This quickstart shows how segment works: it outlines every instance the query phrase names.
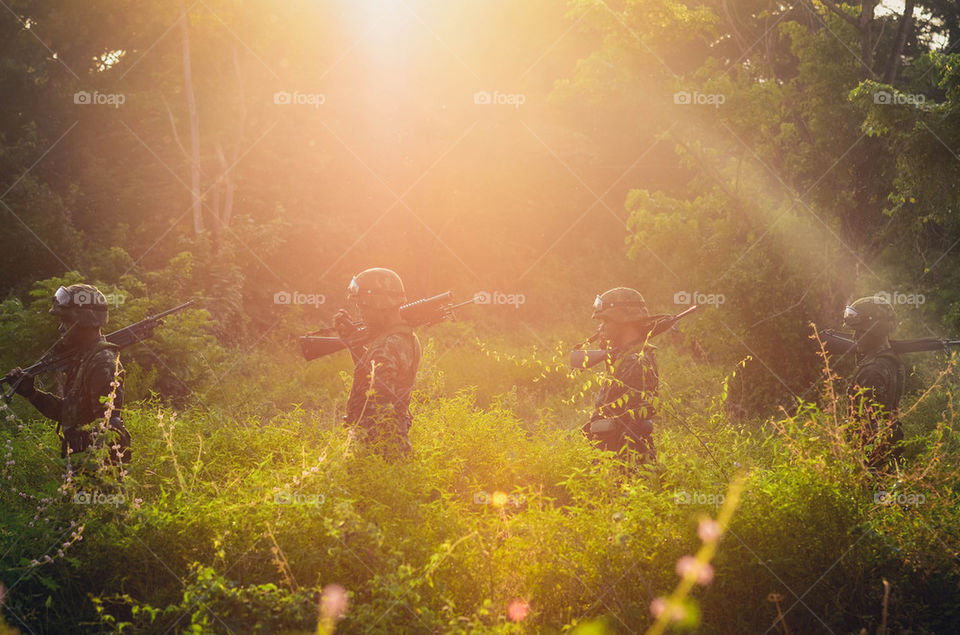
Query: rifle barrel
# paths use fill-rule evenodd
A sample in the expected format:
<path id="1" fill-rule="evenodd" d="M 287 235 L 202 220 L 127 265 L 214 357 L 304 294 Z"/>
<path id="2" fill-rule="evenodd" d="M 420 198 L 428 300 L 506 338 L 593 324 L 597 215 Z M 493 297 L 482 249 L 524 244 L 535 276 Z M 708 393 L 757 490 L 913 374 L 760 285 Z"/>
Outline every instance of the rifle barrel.
<path id="1" fill-rule="evenodd" d="M 155 315 L 148 316 L 147 320 L 148 319 L 161 319 L 166 316 L 174 313 L 184 309 L 189 306 L 195 304 L 196 300 L 190 300 L 186 302 L 161 312 Z"/>
<path id="2" fill-rule="evenodd" d="M 452 296 L 451 290 L 428 298 L 423 298 L 407 304 L 400 307 L 400 311 L 402 312 L 422 306 L 432 304 L 444 300 L 449 300 Z"/>

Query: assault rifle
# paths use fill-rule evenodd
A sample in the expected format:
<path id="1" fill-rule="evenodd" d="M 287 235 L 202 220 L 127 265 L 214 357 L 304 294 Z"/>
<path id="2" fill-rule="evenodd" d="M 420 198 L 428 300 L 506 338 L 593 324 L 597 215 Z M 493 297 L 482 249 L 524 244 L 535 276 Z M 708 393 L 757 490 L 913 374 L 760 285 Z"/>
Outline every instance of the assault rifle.
<path id="1" fill-rule="evenodd" d="M 24 369 L 19 379 L 13 380 L 8 376 L 0 377 L 0 384 L 6 383 L 10 384 L 10 390 L 2 396 L 6 402 L 10 403 L 18 385 L 27 376 L 33 376 L 38 374 L 65 370 L 76 357 L 77 352 L 71 349 L 66 349 L 61 345 L 55 345 L 51 350 L 32 365 Z M 150 315 L 143 320 L 108 334 L 105 337 L 107 341 L 121 349 L 125 348 L 153 336 L 155 328 L 163 323 L 163 318 L 191 306 L 196 301 L 192 300 L 154 315 Z"/>
<path id="2" fill-rule="evenodd" d="M 599 328 L 596 333 L 570 352 L 570 366 L 574 369 L 585 369 L 593 366 L 608 357 L 610 349 L 584 349 L 583 347 L 599 340 L 601 336 Z M 652 324 L 647 336 L 648 340 L 661 334 L 673 327 L 679 320 L 696 310 L 699 305 L 694 305 L 678 314 L 674 315 L 666 314 L 651 316 L 647 323 Z"/>
<path id="3" fill-rule="evenodd" d="M 349 336 L 342 338 L 332 329 L 321 329 L 298 338 L 303 357 L 308 361 L 329 355 L 345 349 L 351 349 L 366 345 L 374 339 L 377 334 L 361 323 L 352 323 L 356 330 Z M 455 320 L 455 309 L 474 303 L 475 298 L 451 305 L 452 292 L 448 291 L 432 297 L 422 299 L 400 306 L 400 314 L 404 321 L 413 328 L 433 324 L 446 319 Z M 329 333 L 321 336 L 320 333 Z"/>
<path id="4" fill-rule="evenodd" d="M 903 340 L 889 340 L 891 348 L 896 354 L 933 351 L 949 352 L 951 346 L 960 346 L 960 340 L 945 340 L 933 337 L 920 338 Z M 832 329 L 818 330 L 818 336 L 824 344 L 826 351 L 832 355 L 842 355 L 856 351 L 856 340 L 849 334 L 838 332 Z"/>

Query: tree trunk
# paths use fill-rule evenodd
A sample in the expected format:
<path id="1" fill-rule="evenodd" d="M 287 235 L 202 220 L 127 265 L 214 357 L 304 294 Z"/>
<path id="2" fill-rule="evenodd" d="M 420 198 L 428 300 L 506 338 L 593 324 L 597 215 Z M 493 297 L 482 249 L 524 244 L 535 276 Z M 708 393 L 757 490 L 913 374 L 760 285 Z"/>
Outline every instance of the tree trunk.
<path id="1" fill-rule="evenodd" d="M 861 46 L 861 60 L 863 67 L 863 74 L 865 78 L 871 79 L 875 77 L 873 69 L 873 37 L 874 13 L 878 0 L 862 0 L 861 7 L 861 13 L 859 17 L 859 23 Z"/>
<path id="2" fill-rule="evenodd" d="M 188 109 L 190 127 L 191 163 L 191 190 L 194 226 L 196 235 L 203 234 L 204 228 L 201 194 L 200 145 L 199 132 L 199 117 L 192 82 L 190 49 L 188 29 L 188 19 L 184 0 L 180 0 L 180 27 L 182 43 L 183 67 L 184 83 Z"/>
<path id="3" fill-rule="evenodd" d="M 884 83 L 891 84 L 896 80 L 899 69 L 901 57 L 906 43 L 907 38 L 913 27 L 913 15 L 915 4 L 915 0 L 905 0 L 904 12 L 900 19 L 896 38 L 893 49 L 891 51 L 884 75 Z"/>

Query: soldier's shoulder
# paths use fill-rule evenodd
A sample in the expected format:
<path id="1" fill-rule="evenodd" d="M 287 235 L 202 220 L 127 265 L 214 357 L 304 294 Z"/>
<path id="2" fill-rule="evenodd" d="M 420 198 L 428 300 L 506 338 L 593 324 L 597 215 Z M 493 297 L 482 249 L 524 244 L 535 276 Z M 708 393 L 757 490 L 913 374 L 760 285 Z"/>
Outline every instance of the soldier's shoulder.
<path id="1" fill-rule="evenodd" d="M 882 373 L 897 369 L 903 366 L 903 362 L 897 354 L 891 350 L 887 349 L 867 356 L 858 367 L 858 372 L 869 373 Z"/>
<path id="2" fill-rule="evenodd" d="M 107 343 L 99 343 L 89 355 L 89 365 L 115 364 L 119 356 L 119 350 L 115 345 Z"/>
<path id="3" fill-rule="evenodd" d="M 871 360 L 865 360 L 858 368 L 854 376 L 853 385 L 865 388 L 870 387 L 877 387 L 885 384 L 891 379 L 893 367 L 885 363 L 881 363 Z"/>

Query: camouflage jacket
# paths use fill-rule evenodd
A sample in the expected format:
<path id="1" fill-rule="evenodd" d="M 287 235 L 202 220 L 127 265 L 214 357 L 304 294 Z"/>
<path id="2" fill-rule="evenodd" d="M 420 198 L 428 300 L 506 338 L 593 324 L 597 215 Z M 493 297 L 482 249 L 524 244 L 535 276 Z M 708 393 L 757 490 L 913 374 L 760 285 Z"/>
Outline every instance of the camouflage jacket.
<path id="1" fill-rule="evenodd" d="M 887 417 L 896 417 L 899 407 L 899 402 L 904 391 L 905 379 L 905 368 L 899 357 L 888 347 L 865 355 L 860 359 L 849 389 L 856 410 L 868 413 L 871 419 L 876 421 L 875 406 L 882 406 Z M 856 394 L 863 388 L 862 394 Z"/>
<path id="2" fill-rule="evenodd" d="M 31 403 L 45 416 L 57 422 L 62 441 L 61 454 L 66 457 L 68 448 L 73 452 L 83 451 L 93 443 L 91 424 L 106 417 L 107 405 L 100 400 L 109 395 L 113 389 L 112 383 L 116 376 L 118 384 L 108 426 L 118 433 L 121 446 L 129 449 L 130 437 L 123 425 L 121 411 L 123 403 L 123 370 L 118 360 L 118 348 L 101 337 L 75 358 L 64 374 L 63 398 L 38 389 L 30 398 Z M 129 460 L 129 452 L 125 450 L 124 460 Z"/>
<path id="3" fill-rule="evenodd" d="M 387 329 L 365 347 L 352 351 L 355 365 L 351 390 L 347 405 L 346 421 L 374 433 L 394 433 L 406 437 L 410 422 L 409 403 L 421 356 L 421 349 L 419 341 L 409 325 L 401 324 Z"/>
<path id="4" fill-rule="evenodd" d="M 589 422 L 610 418 L 627 427 L 651 419 L 655 414 L 654 400 L 657 394 L 658 382 L 658 370 L 654 355 L 655 347 L 642 341 L 614 350 L 611 355 L 611 365 L 596 398 L 594 410 Z"/>

